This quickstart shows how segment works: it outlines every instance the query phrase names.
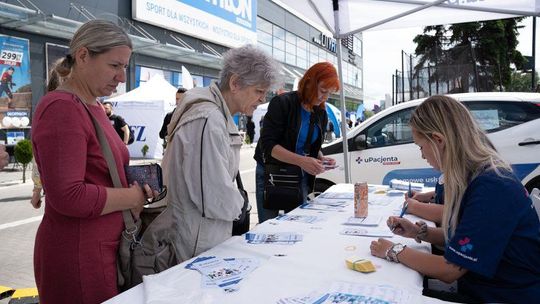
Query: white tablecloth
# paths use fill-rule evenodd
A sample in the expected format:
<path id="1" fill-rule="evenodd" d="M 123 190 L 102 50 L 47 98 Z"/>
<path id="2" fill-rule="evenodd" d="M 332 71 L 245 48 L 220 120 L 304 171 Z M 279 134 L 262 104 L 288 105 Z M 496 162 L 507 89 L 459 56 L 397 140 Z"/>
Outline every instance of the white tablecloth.
<path id="1" fill-rule="evenodd" d="M 335 281 L 372 284 L 386 284 L 405 291 L 412 296 L 406 302 L 415 303 L 437 303 L 441 301 L 422 296 L 422 275 L 402 265 L 371 256 L 369 246 L 373 238 L 341 235 L 340 233 L 346 226 L 342 225 L 353 213 L 352 202 L 343 212 L 331 211 L 322 212 L 297 208 L 289 214 L 325 216 L 325 221 L 312 224 L 271 220 L 257 226 L 252 232 L 297 232 L 303 234 L 304 240 L 294 245 L 249 244 L 241 237 L 234 237 L 200 255 L 235 258 L 244 257 L 261 259 L 260 266 L 243 280 L 238 291 L 228 293 L 219 288 L 201 288 L 201 275 L 196 271 L 183 268 L 190 260 L 161 273 L 150 277 L 143 283 L 104 303 L 273 303 L 282 298 L 306 295 L 315 290 L 325 288 Z M 387 206 L 369 204 L 369 215 L 381 214 L 383 218 L 379 227 L 385 229 L 388 215 L 398 215 L 403 201 L 403 196 L 388 196 L 384 194 L 377 194 L 379 201 L 389 201 Z M 377 268 L 376 272 L 366 274 L 350 270 L 345 266 L 345 259 L 351 256 L 370 259 Z M 410 247 L 428 252 L 431 248 L 427 243 L 418 244 L 412 240 L 394 236 L 390 240 L 405 244 Z M 352 192 L 353 186 L 348 183 L 332 186 L 327 192 Z M 370 193 L 370 203 L 375 194 Z M 417 218 L 407 215 L 412 221 Z"/>

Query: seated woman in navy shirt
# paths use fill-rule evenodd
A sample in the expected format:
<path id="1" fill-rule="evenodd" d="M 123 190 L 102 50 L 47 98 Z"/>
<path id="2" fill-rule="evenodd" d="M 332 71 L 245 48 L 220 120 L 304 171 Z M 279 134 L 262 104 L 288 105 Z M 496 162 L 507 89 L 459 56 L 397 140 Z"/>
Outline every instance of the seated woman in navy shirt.
<path id="1" fill-rule="evenodd" d="M 534 303 L 540 299 L 540 222 L 527 192 L 512 172 L 510 167 L 482 137 L 482 131 L 464 106 L 450 97 L 434 96 L 429 98 L 416 109 L 410 120 L 415 143 L 420 147 L 422 155 L 434 169 L 444 172 L 444 208 L 441 228 L 428 227 L 422 222 L 413 223 L 404 218 L 390 217 L 387 223 L 398 235 L 445 246 L 445 256 L 436 256 L 382 239 L 372 242 L 370 250 L 373 255 L 403 264 L 423 274 L 448 282 L 458 281 L 458 293 L 444 299 L 468 302 Z"/>

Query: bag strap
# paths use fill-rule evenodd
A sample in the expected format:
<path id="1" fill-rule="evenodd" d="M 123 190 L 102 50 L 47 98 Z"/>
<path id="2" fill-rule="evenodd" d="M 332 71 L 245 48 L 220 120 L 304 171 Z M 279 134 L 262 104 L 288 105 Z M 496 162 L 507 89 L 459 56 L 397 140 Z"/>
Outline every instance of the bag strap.
<path id="1" fill-rule="evenodd" d="M 304 155 L 309 155 L 310 153 L 311 145 L 312 141 L 312 137 L 314 129 L 315 119 L 316 121 L 316 116 L 315 112 L 311 112 L 310 117 L 310 119 L 308 131 L 306 141 L 304 145 Z"/>
<path id="2" fill-rule="evenodd" d="M 239 220 L 240 221 L 244 221 L 247 211 L 249 205 L 249 201 L 246 196 L 245 200 L 244 198 L 244 203 L 241 210 L 241 214 Z M 236 180 L 237 186 L 240 192 L 243 193 L 245 192 L 239 171 L 238 171 L 236 176 Z"/>
<path id="3" fill-rule="evenodd" d="M 114 188 L 123 188 L 119 175 L 114 157 L 108 141 L 102 128 L 95 117 L 91 112 L 87 105 L 77 96 L 77 97 L 91 117 L 101 148 L 103 154 L 108 166 L 110 175 L 113 182 Z M 123 210 L 122 213 L 125 225 L 126 231 L 133 233 L 137 230 L 132 214 L 129 210 Z"/>

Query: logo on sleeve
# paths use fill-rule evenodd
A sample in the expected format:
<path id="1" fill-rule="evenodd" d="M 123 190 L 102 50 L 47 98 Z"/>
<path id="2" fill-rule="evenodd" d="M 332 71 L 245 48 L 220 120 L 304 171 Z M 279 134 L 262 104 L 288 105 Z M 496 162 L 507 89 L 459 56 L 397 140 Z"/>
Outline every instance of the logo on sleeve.
<path id="1" fill-rule="evenodd" d="M 470 239 L 467 237 L 466 237 L 462 239 L 458 241 L 458 242 L 461 247 L 460 246 L 460 251 L 465 253 L 468 251 L 472 251 L 473 247 L 474 246 L 470 243 Z"/>

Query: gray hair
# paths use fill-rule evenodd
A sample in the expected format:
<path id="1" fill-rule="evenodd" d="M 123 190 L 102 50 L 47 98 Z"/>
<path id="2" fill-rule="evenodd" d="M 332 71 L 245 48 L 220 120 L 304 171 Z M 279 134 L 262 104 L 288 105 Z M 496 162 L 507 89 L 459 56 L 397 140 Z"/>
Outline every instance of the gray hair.
<path id="1" fill-rule="evenodd" d="M 72 68 L 75 63 L 73 56 L 79 48 L 86 47 L 89 51 L 90 55 L 92 56 L 104 53 L 115 47 L 122 46 L 126 46 L 132 49 L 132 43 L 128 35 L 123 29 L 112 22 L 104 20 L 92 20 L 83 24 L 75 33 L 71 40 L 69 54 L 60 62 L 56 65 L 55 69 L 61 77 L 66 77 L 70 73 Z"/>
<path id="2" fill-rule="evenodd" d="M 250 44 L 237 48 L 231 49 L 224 54 L 223 63 L 223 67 L 219 75 L 220 81 L 220 89 L 224 91 L 229 90 L 229 82 L 232 75 L 236 74 L 239 78 L 239 85 L 242 87 L 257 85 L 267 86 L 271 90 L 278 88 L 281 84 L 282 79 L 281 72 L 281 65 L 262 50 Z"/>

